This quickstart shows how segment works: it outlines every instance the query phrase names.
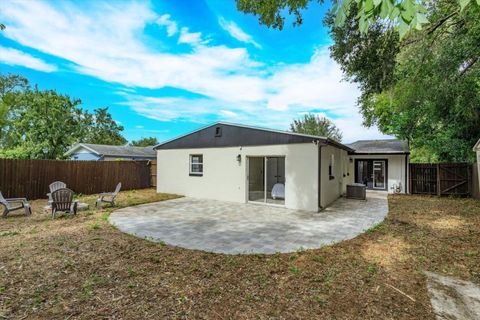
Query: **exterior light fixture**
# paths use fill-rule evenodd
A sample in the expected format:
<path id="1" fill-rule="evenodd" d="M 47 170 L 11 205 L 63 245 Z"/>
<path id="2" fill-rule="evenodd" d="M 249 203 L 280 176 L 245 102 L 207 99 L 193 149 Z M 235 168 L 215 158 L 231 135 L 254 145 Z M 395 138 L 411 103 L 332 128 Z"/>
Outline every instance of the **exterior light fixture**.
<path id="1" fill-rule="evenodd" d="M 236 158 L 237 162 L 240 163 L 241 163 L 241 154 L 238 154 Z"/>

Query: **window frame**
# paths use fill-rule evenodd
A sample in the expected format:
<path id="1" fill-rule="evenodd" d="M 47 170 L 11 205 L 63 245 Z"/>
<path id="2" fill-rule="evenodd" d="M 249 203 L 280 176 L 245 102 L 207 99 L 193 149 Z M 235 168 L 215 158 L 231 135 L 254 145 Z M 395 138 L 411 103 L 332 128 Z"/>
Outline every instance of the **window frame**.
<path id="1" fill-rule="evenodd" d="M 331 180 L 335 179 L 334 171 L 334 167 L 335 155 L 332 153 L 330 156 L 329 171 L 329 180 Z"/>
<path id="2" fill-rule="evenodd" d="M 190 154 L 189 157 L 189 176 L 195 176 L 199 177 L 203 176 L 203 171 L 204 173 L 203 167 L 204 163 L 203 154 Z M 200 165 L 200 167 L 199 167 L 201 171 L 197 172 L 198 171 L 192 171 L 192 165 L 196 164 L 194 165 Z M 200 157 L 199 162 L 195 163 L 192 161 L 194 157 Z"/>

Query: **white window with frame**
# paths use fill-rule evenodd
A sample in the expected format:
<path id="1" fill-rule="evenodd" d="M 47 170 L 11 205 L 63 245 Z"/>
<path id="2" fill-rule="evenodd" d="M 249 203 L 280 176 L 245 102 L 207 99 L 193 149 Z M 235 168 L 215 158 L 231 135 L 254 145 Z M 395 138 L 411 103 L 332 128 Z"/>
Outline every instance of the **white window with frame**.
<path id="1" fill-rule="evenodd" d="M 189 175 L 192 176 L 202 176 L 203 174 L 203 155 L 199 154 L 192 154 L 194 155 L 190 155 L 189 168 Z"/>

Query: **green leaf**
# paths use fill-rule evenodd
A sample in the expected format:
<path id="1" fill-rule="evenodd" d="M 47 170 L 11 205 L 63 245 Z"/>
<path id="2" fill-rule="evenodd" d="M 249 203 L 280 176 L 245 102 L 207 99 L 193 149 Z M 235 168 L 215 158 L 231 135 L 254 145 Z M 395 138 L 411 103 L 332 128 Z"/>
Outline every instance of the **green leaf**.
<path id="1" fill-rule="evenodd" d="M 387 1 L 383 1 L 380 8 L 380 12 L 379 14 L 381 19 L 385 19 L 389 14 L 388 3 L 391 3 L 388 0 Z"/>
<path id="2" fill-rule="evenodd" d="M 370 12 L 374 8 L 373 4 L 373 0 L 365 0 L 364 5 L 364 11 L 366 12 Z"/>
<path id="3" fill-rule="evenodd" d="M 344 0 L 342 1 L 342 5 L 341 7 L 345 13 L 348 13 L 352 3 L 352 0 Z"/>
<path id="4" fill-rule="evenodd" d="M 391 11 L 390 10 L 389 18 L 392 20 L 396 20 L 398 16 L 399 18 L 400 12 L 400 11 L 397 7 L 393 7 Z"/>
<path id="5" fill-rule="evenodd" d="M 343 10 L 341 8 L 337 13 L 335 17 L 335 26 L 340 27 L 344 25 L 346 18 L 346 16 Z"/>
<path id="6" fill-rule="evenodd" d="M 373 0 L 373 3 L 375 7 L 378 7 L 381 3 L 382 5 L 382 0 Z M 386 0 L 388 1 L 390 0 Z"/>
<path id="7" fill-rule="evenodd" d="M 429 23 L 429 21 L 426 16 L 425 14 L 421 13 L 417 13 L 416 20 L 417 18 L 417 22 L 420 26 L 421 25 Z"/>
<path id="8" fill-rule="evenodd" d="M 424 5 L 421 3 L 420 2 L 417 6 L 417 11 L 421 13 L 426 13 L 428 12 Z"/>
<path id="9" fill-rule="evenodd" d="M 469 4 L 471 0 L 459 0 L 460 8 L 461 6 L 461 11 L 463 11 L 468 4 Z M 477 0 L 477 4 L 478 2 L 480 0 Z"/>
<path id="10" fill-rule="evenodd" d="M 362 17 L 359 20 L 359 29 L 361 33 L 366 34 L 368 30 L 368 22 L 364 19 L 366 18 Z"/>
<path id="11" fill-rule="evenodd" d="M 415 17 L 418 11 L 416 4 L 413 0 L 407 0 L 403 2 L 403 7 L 402 5 L 403 10 L 401 11 L 401 15 L 404 21 L 408 24 L 410 24 Z"/>
<path id="12" fill-rule="evenodd" d="M 399 21 L 398 30 L 399 28 L 400 39 L 404 39 L 403 38 L 408 32 L 410 28 L 408 24 L 401 19 Z"/>

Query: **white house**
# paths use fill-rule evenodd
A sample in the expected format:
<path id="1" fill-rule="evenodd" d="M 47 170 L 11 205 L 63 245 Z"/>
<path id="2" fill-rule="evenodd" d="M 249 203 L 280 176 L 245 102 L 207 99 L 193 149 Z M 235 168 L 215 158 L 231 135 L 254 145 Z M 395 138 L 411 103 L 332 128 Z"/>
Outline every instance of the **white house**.
<path id="1" fill-rule="evenodd" d="M 156 159 L 156 153 L 152 146 L 150 147 L 117 146 L 111 145 L 90 144 L 84 143 L 78 143 L 71 148 L 63 155 L 73 160 L 96 160 L 100 161 L 119 160 L 152 160 Z"/>
<path id="2" fill-rule="evenodd" d="M 328 138 L 220 122 L 157 145 L 157 191 L 180 194 L 192 197 L 244 203 L 248 202 L 311 211 L 317 211 L 326 207 L 345 192 L 347 184 L 367 178 L 368 188 L 389 191 L 394 184 L 405 186 L 407 177 L 402 173 L 408 160 L 408 150 L 403 150 L 401 154 L 390 154 L 386 148 L 384 154 L 356 154 L 352 147 L 334 141 Z M 360 167 L 365 168 L 361 173 L 355 173 Z"/>
<path id="3" fill-rule="evenodd" d="M 353 181 L 367 185 L 367 189 L 383 190 L 391 192 L 399 192 L 406 193 L 408 186 L 409 147 L 407 141 L 392 139 L 387 140 L 362 140 L 346 145 L 355 150 L 349 155 L 349 171 L 354 173 Z"/>

